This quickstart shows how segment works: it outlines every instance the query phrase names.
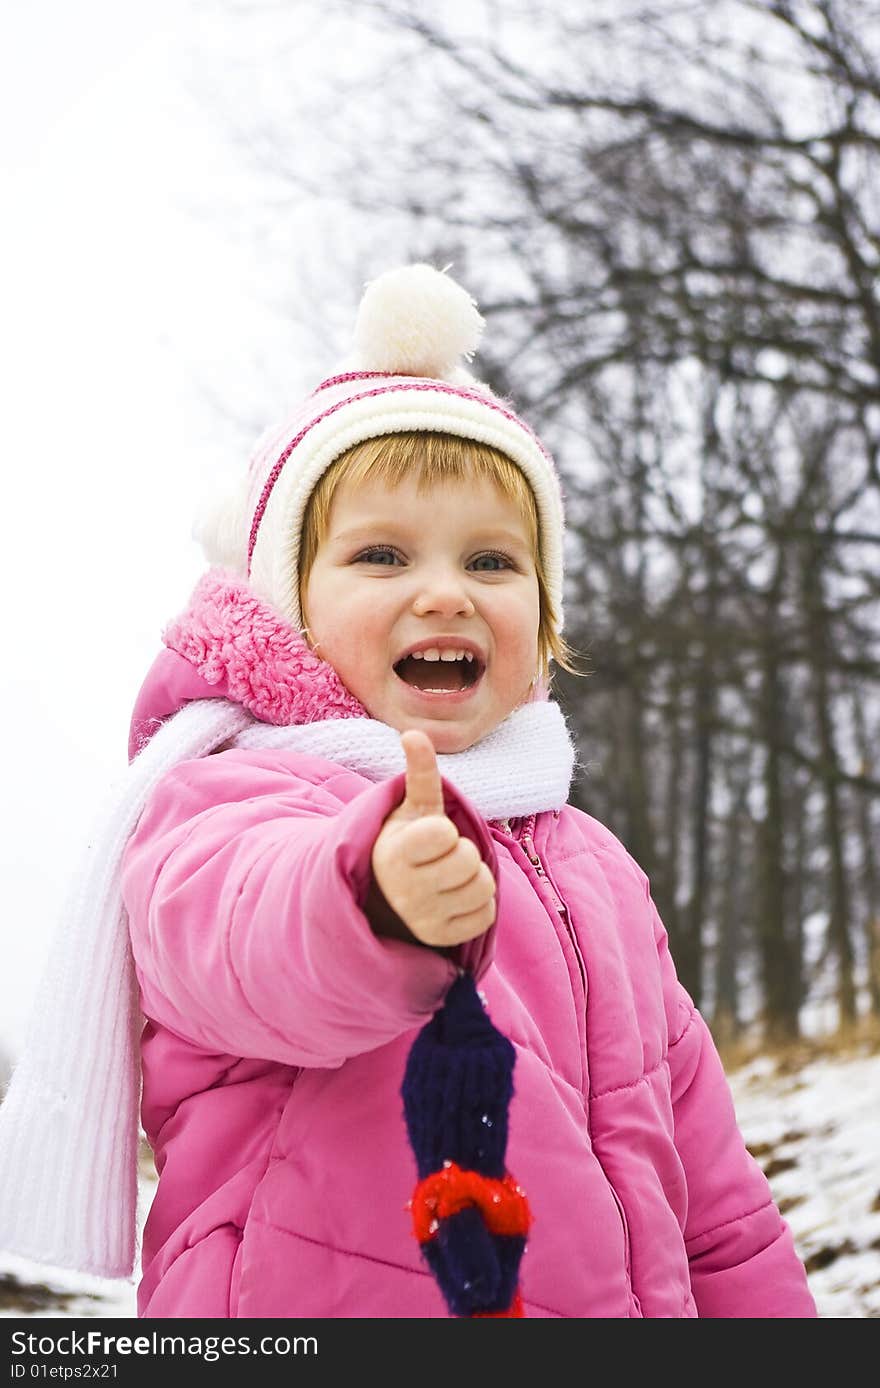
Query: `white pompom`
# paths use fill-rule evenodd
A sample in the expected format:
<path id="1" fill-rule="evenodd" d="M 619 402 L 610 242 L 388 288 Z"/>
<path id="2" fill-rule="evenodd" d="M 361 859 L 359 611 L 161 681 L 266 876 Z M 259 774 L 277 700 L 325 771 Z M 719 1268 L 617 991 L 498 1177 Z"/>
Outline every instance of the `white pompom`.
<path id="1" fill-rule="evenodd" d="M 355 348 L 360 369 L 444 379 L 458 368 L 462 360 L 469 361 L 476 350 L 484 325 L 475 302 L 465 290 L 445 273 L 425 264 L 417 263 L 387 272 L 368 284 L 359 308 L 355 329 Z"/>

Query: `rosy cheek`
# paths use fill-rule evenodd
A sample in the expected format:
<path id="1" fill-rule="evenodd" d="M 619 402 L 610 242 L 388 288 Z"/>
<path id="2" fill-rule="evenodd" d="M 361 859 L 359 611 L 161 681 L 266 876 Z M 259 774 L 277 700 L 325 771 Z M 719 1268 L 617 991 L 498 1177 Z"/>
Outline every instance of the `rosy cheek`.
<path id="1" fill-rule="evenodd" d="M 529 609 L 517 614 L 504 624 L 504 644 L 512 656 L 517 657 L 527 656 L 537 644 L 539 617 L 537 610 L 533 614 Z"/>

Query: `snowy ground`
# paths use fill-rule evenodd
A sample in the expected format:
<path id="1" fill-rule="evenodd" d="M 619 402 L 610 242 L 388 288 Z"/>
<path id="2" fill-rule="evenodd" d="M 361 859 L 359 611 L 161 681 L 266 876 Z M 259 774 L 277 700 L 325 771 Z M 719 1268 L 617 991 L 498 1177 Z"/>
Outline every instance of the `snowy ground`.
<path id="1" fill-rule="evenodd" d="M 739 1118 L 748 1145 L 765 1170 L 776 1199 L 791 1228 L 822 1318 L 880 1318 L 880 1052 L 852 1057 L 816 1059 L 786 1073 L 777 1073 L 770 1061 L 755 1061 L 729 1075 Z"/>
<path id="2" fill-rule="evenodd" d="M 818 1058 L 786 1071 L 764 1058 L 728 1072 L 745 1141 L 765 1169 L 775 1196 L 791 1226 L 822 1318 L 880 1318 L 880 1052 L 843 1058 Z M 0 1254 L 0 1317 L 134 1318 L 136 1292 L 132 1284 L 102 1281 L 61 1271 L 52 1271 Z M 144 1213 L 154 1188 L 147 1169 L 142 1180 Z"/>

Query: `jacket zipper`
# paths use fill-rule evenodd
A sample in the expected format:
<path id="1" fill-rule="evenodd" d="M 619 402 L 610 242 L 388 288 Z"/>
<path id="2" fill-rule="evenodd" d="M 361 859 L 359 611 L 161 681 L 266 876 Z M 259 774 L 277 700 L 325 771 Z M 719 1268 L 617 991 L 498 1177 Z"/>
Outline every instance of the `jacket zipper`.
<path id="1" fill-rule="evenodd" d="M 584 992 L 586 997 L 586 970 L 578 943 L 572 925 L 568 909 L 536 850 L 533 836 L 536 819 L 534 812 L 526 820 L 519 840 L 538 876 L 545 881 L 557 911 L 562 919 L 577 960 Z"/>
<path id="2" fill-rule="evenodd" d="M 533 837 L 537 814 L 532 813 L 525 821 L 518 835 L 513 835 L 509 821 L 501 821 L 501 827 L 508 833 L 517 838 L 539 877 L 544 880 L 558 912 L 562 919 L 577 960 L 581 976 L 584 996 L 586 1000 L 586 970 L 570 919 L 568 909 L 537 852 Z M 621 1224 L 626 1267 L 626 1280 L 630 1296 L 637 1312 L 642 1314 L 632 1286 L 630 1234 L 624 1207 L 616 1188 L 600 1162 L 607 1183 L 618 1212 Z M 586 1111 L 588 1132 L 589 1128 L 589 1106 L 587 1101 Z"/>

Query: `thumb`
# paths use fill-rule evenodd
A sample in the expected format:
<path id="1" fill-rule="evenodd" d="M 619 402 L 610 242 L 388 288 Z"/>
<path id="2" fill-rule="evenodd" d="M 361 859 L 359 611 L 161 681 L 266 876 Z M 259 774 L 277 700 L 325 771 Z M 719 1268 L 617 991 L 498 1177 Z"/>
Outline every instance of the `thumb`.
<path id="1" fill-rule="evenodd" d="M 400 737 L 406 760 L 405 796 L 401 807 L 413 818 L 444 813 L 443 791 L 434 747 L 426 733 L 414 729 L 405 731 Z"/>

